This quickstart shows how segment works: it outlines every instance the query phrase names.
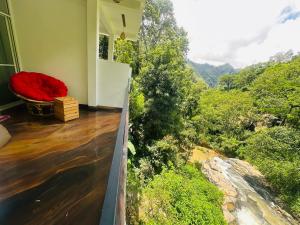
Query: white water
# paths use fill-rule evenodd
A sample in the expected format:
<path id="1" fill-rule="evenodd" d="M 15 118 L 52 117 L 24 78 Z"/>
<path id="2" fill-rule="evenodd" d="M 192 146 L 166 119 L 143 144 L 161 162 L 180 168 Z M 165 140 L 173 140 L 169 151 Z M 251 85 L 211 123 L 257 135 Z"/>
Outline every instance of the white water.
<path id="1" fill-rule="evenodd" d="M 222 159 L 218 157 L 214 157 L 213 159 L 218 168 L 222 173 L 225 179 L 229 181 L 237 191 L 238 194 L 235 211 L 233 213 L 239 225 L 283 225 L 298 224 L 289 219 L 288 219 L 286 215 L 283 215 L 272 201 L 270 196 L 267 191 L 263 189 L 253 182 L 249 183 L 236 169 L 237 165 L 237 159 Z"/>

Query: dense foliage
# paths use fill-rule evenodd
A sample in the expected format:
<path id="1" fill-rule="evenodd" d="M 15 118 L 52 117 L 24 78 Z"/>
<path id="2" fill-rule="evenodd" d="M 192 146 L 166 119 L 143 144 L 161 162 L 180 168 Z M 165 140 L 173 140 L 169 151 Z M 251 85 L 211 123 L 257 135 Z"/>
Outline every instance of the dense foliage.
<path id="1" fill-rule="evenodd" d="M 265 72 L 254 81 L 251 91 L 256 101 L 257 106 L 259 110 L 263 113 L 267 113 L 271 114 L 275 116 L 281 121 L 281 125 L 285 125 L 286 123 L 293 127 L 300 128 L 300 57 L 290 62 L 286 63 L 282 63 L 271 66 L 265 70 Z"/>
<path id="2" fill-rule="evenodd" d="M 174 18 L 171 0 L 148 0 L 145 7 L 139 39 L 136 43 L 119 39 L 116 43 L 115 59 L 130 64 L 133 70 L 133 78 L 131 82 L 130 107 L 130 133 L 127 190 L 127 224 L 225 224 L 220 207 L 222 199 L 220 192 L 206 180 L 196 167 L 187 163 L 194 145 L 198 144 L 215 148 L 230 156 L 239 157 L 250 161 L 260 169 L 278 195 L 286 204 L 287 209 L 295 215 L 300 217 L 300 196 L 299 192 L 300 156 L 299 144 L 300 108 L 300 57 L 293 57 L 289 54 L 282 54 L 272 58 L 269 62 L 250 66 L 241 70 L 235 74 L 227 74 L 221 77 L 217 87 L 211 88 L 193 72 L 186 57 L 188 49 L 187 35 L 183 29 L 178 27 Z"/>
<path id="3" fill-rule="evenodd" d="M 141 221 L 147 224 L 172 225 L 187 225 L 191 224 L 212 225 L 226 224 L 223 217 L 221 206 L 223 201 L 222 194 L 215 186 L 208 182 L 198 170 L 198 169 L 190 165 L 182 167 L 179 171 L 169 170 L 164 170 L 160 175 L 156 175 L 143 191 L 145 198 L 141 208 L 142 212 Z"/>
<path id="4" fill-rule="evenodd" d="M 198 132 L 201 136 L 200 137 L 201 143 L 205 145 L 210 144 L 213 148 L 223 150 L 228 156 L 236 156 L 238 150 L 251 131 L 253 131 L 256 117 L 255 112 L 256 112 L 253 101 L 249 94 L 249 93 L 238 90 L 233 90 L 226 92 L 215 89 L 204 92 L 200 99 L 200 105 L 198 114 L 193 119 Z"/>

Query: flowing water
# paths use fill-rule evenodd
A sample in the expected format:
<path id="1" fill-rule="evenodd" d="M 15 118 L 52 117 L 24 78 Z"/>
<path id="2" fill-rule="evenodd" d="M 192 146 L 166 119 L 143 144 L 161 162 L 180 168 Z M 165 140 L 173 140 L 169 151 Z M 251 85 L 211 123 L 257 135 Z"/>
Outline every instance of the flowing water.
<path id="1" fill-rule="evenodd" d="M 287 213 L 274 203 L 274 198 L 260 181 L 263 179 L 263 176 L 253 167 L 248 163 L 241 160 L 231 158 L 227 158 L 220 156 L 216 156 L 212 154 L 213 158 L 206 159 L 202 163 L 202 170 L 211 182 L 217 185 L 224 193 L 224 203 L 222 208 L 226 219 L 230 224 L 249 225 L 295 225 L 299 223 L 292 218 L 292 216 Z"/>
<path id="2" fill-rule="evenodd" d="M 275 225 L 280 224 L 285 225 L 292 224 L 287 218 L 277 211 L 278 209 L 273 202 L 268 192 L 264 190 L 253 180 L 252 183 L 239 173 L 234 167 L 236 159 L 228 159 L 224 160 L 218 157 L 214 158 L 214 159 L 221 170 L 226 179 L 228 179 L 231 183 L 236 189 L 238 193 L 236 216 L 238 224 L 245 225 L 266 224 Z"/>

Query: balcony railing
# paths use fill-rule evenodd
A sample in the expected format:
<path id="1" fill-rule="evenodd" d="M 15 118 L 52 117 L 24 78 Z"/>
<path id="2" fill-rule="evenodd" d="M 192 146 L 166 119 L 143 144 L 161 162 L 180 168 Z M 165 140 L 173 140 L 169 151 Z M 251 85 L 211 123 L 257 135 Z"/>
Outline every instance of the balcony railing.
<path id="1" fill-rule="evenodd" d="M 128 125 L 129 113 L 128 109 L 129 103 L 129 88 L 130 84 L 129 83 L 125 95 L 124 104 L 123 106 L 119 128 L 118 130 L 116 143 L 114 151 L 113 160 L 111 166 L 107 188 L 103 205 L 102 209 L 102 213 L 100 221 L 100 225 L 122 225 L 126 224 L 126 187 L 127 165 L 127 153 L 128 131 Z"/>

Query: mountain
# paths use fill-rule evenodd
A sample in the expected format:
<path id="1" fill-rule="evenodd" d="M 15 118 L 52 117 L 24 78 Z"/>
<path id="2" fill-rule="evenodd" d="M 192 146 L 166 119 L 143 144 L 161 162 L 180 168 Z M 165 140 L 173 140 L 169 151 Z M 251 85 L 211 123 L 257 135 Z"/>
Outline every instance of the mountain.
<path id="1" fill-rule="evenodd" d="M 235 69 L 229 64 L 225 64 L 218 66 L 214 66 L 206 63 L 204 64 L 195 63 L 195 62 L 189 60 L 188 62 L 189 64 L 194 70 L 198 75 L 199 77 L 203 78 L 208 85 L 212 87 L 216 86 L 218 81 L 218 78 L 223 75 L 226 74 L 233 74 L 239 71 Z"/>

